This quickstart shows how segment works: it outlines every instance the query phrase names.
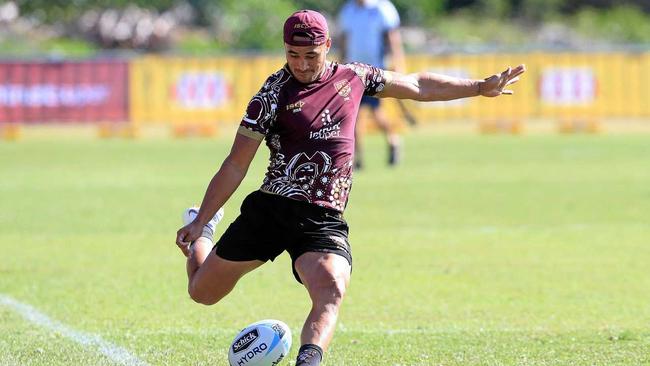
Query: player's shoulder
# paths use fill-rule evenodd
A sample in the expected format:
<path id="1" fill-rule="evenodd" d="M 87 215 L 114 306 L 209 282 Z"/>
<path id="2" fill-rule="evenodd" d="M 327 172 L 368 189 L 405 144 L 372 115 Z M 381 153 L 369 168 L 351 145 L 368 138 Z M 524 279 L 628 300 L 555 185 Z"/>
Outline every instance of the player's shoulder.
<path id="1" fill-rule="evenodd" d="M 288 69 L 286 65 L 276 71 L 267 78 L 267 80 L 287 80 L 291 78 L 292 76 Z"/>
<path id="2" fill-rule="evenodd" d="M 358 62 L 351 62 L 347 63 L 339 63 L 336 65 L 336 69 L 340 72 L 344 72 L 342 73 L 349 72 L 354 72 L 355 68 L 359 66 L 356 65 L 361 64 Z"/>
<path id="3" fill-rule="evenodd" d="M 369 64 L 358 62 L 349 62 L 351 63 L 339 64 L 339 68 L 344 72 L 350 72 L 356 74 L 360 79 L 364 80 L 367 74 L 372 71 L 374 67 Z"/>
<path id="4" fill-rule="evenodd" d="M 278 89 L 285 85 L 292 77 L 291 73 L 290 73 L 285 65 L 283 67 L 267 77 L 262 87 L 263 90 L 274 89 Z"/>
<path id="5" fill-rule="evenodd" d="M 373 68 L 374 66 L 370 64 L 356 61 L 352 61 L 352 62 L 343 63 L 339 63 L 338 66 L 339 68 L 348 69 L 354 70 L 358 68 Z"/>

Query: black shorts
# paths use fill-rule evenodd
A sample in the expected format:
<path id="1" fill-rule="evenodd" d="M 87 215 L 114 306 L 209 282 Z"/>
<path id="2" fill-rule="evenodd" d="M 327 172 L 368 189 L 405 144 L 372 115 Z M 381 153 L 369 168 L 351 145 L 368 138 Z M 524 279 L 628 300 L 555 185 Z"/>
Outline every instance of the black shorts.
<path id="1" fill-rule="evenodd" d="M 272 261 L 285 250 L 291 255 L 293 272 L 297 282 L 301 281 L 295 269 L 295 261 L 301 255 L 308 252 L 322 252 L 342 255 L 352 266 L 352 258 L 348 237 L 349 229 L 340 212 L 284 197 L 260 191 L 255 191 L 247 196 L 241 206 L 241 213 L 227 229 L 215 245 L 217 255 L 224 259 L 232 261 L 247 261 L 251 260 Z"/>

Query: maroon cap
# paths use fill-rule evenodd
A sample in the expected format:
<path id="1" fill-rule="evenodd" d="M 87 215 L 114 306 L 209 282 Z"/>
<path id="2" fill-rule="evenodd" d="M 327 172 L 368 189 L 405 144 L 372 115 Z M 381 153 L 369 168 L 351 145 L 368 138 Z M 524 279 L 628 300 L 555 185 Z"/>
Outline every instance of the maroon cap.
<path id="1" fill-rule="evenodd" d="M 284 28 L 284 42 L 294 46 L 308 46 L 324 44 L 329 37 L 327 22 L 323 15 L 315 11 L 309 10 L 301 10 L 294 13 L 285 21 Z"/>

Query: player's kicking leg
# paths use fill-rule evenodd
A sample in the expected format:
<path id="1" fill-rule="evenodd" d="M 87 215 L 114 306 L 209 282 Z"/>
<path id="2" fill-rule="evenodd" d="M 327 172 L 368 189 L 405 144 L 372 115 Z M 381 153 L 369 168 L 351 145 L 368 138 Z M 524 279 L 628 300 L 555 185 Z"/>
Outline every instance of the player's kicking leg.
<path id="1" fill-rule="evenodd" d="M 317 366 L 321 363 L 324 351 L 326 351 L 334 333 L 340 307 L 346 290 L 349 284 L 351 269 L 349 262 L 342 256 L 330 253 L 314 252 L 307 252 L 299 257 L 295 263 L 295 268 L 307 290 L 312 302 L 312 307 L 301 332 L 301 345 L 295 366 Z"/>
<path id="2" fill-rule="evenodd" d="M 190 246 L 186 265 L 188 277 L 188 291 L 191 298 L 198 303 L 209 305 L 216 303 L 229 293 L 234 287 L 237 282 L 243 275 L 264 263 L 260 261 L 231 261 L 223 259 L 214 253 L 214 235 L 216 226 L 223 217 L 223 207 L 205 226 L 201 237 L 193 242 Z M 198 207 L 187 208 L 183 215 L 183 223 L 186 225 L 193 221 L 198 213 Z"/>

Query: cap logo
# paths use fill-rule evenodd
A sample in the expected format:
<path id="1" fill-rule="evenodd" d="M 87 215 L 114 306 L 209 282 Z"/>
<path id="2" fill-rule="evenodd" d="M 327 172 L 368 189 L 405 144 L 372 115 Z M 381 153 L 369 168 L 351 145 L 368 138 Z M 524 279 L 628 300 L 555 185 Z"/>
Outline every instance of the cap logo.
<path id="1" fill-rule="evenodd" d="M 329 37 L 327 22 L 323 15 L 317 12 L 310 10 L 301 10 L 291 15 L 285 22 L 283 31 L 285 43 L 295 46 L 307 46 L 320 45 L 326 42 Z"/>

